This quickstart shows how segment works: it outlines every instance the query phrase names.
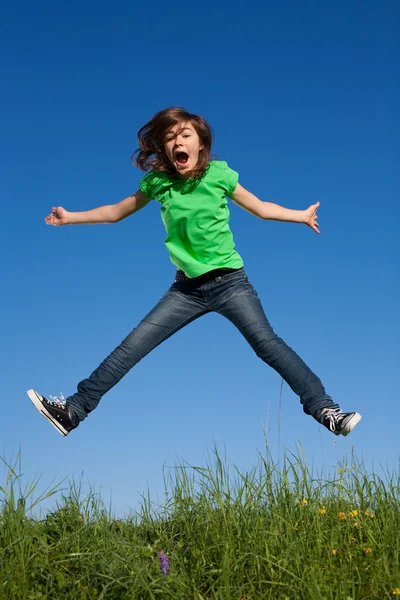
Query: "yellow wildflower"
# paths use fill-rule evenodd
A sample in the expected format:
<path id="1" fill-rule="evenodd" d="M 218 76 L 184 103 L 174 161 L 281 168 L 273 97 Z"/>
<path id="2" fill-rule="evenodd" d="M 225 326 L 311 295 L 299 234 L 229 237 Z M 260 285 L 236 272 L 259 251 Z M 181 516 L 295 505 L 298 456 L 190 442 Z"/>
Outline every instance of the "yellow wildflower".
<path id="1" fill-rule="evenodd" d="M 322 508 L 318 509 L 318 512 L 321 514 L 326 514 L 326 512 L 327 512 L 325 507 L 323 506 Z"/>
<path id="2" fill-rule="evenodd" d="M 304 507 L 305 504 L 306 506 L 308 502 L 307 498 L 303 498 L 303 501 L 302 499 L 301 503 Z"/>
<path id="3" fill-rule="evenodd" d="M 350 512 L 349 511 L 348 516 L 353 517 L 354 517 L 358 516 L 359 512 L 358 514 L 358 510 L 354 510 Z"/>
<path id="4" fill-rule="evenodd" d="M 392 593 L 394 595 L 400 595 L 400 588 L 397 588 L 393 590 Z"/>
<path id="5" fill-rule="evenodd" d="M 337 549 L 332 549 L 331 552 L 333 556 L 336 556 L 337 554 Z"/>
<path id="6" fill-rule="evenodd" d="M 347 519 L 347 516 L 345 512 L 339 512 L 337 516 L 339 518 L 337 519 L 343 520 Z"/>
<path id="7" fill-rule="evenodd" d="M 363 549 L 364 554 L 366 555 L 370 553 L 372 553 L 372 548 L 368 547 L 367 547 Z"/>

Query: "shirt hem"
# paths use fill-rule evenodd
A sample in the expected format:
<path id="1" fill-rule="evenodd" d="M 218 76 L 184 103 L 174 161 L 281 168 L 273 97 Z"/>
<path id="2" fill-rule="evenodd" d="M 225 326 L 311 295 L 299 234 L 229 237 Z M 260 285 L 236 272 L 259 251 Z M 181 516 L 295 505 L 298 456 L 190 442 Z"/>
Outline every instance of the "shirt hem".
<path id="1" fill-rule="evenodd" d="M 199 271 L 193 272 L 188 272 L 175 265 L 177 269 L 183 271 L 188 278 L 191 279 L 198 277 L 217 269 L 239 269 L 244 267 L 244 262 L 241 260 L 234 263 L 211 265 L 204 265 L 205 268 Z"/>

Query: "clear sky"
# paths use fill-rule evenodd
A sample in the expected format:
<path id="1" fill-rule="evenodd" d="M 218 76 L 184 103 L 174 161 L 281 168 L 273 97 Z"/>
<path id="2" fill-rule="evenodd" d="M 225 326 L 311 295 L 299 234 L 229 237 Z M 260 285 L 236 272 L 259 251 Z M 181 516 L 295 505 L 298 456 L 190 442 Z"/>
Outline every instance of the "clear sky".
<path id="1" fill-rule="evenodd" d="M 2 410 L 0 424 L 1 455 L 8 460 L 21 448 L 24 480 L 41 473 L 41 488 L 55 478 L 82 474 L 120 514 L 137 505 L 147 485 L 153 498 L 163 491 L 162 469 L 182 460 L 202 466 L 214 443 L 241 469 L 251 468 L 264 444 L 263 428 L 269 429 L 269 445 L 274 457 L 301 441 L 310 464 L 328 467 L 354 450 L 359 458 L 394 465 L 398 459 L 399 279 L 398 262 L 400 4 L 395 0 L 318 2 L 308 1 L 167 3 L 157 0 L 150 2 L 21 2 L 3 4 L 0 17 L 1 87 L 1 362 Z M 297 398 L 285 383 L 279 414 L 280 376 L 259 360 L 237 330 L 223 318 L 211 313 L 187 327 L 150 354 L 101 400 L 99 408 L 65 440 L 36 412 L 25 392 L 32 386 L 44 395 L 69 394 L 141 320 L 171 284 L 175 273 L 164 245 L 165 234 L 156 201 L 120 224 L 56 228 L 45 225 L 44 218 L 55 204 L 76 211 L 117 202 L 136 190 L 142 174 L 130 164 L 138 129 L 159 110 L 176 104 L 207 118 L 215 132 L 214 153 L 240 173 L 240 183 L 262 199 L 301 209 L 320 200 L 320 237 L 305 226 L 261 221 L 230 203 L 232 228 L 237 248 L 274 329 L 318 373 L 327 390 L 344 409 L 361 411 L 363 420 L 348 438 L 336 438 L 303 413 Z"/>

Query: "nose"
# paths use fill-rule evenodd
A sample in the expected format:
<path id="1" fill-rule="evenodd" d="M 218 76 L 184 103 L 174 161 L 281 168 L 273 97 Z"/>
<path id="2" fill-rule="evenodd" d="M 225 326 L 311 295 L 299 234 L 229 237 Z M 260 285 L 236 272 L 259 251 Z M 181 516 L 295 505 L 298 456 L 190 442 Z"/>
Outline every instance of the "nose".
<path id="1" fill-rule="evenodd" d="M 176 148 L 182 145 L 182 141 L 178 136 L 175 140 L 175 146 Z"/>

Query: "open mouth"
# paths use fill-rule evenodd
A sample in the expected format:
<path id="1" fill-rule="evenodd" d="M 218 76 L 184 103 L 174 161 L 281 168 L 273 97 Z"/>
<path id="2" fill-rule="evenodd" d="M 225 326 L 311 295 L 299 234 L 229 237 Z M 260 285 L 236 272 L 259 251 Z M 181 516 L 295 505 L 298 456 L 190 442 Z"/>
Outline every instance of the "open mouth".
<path id="1" fill-rule="evenodd" d="M 187 153 L 183 152 L 177 152 L 175 156 L 176 160 L 176 162 L 180 165 L 185 165 L 188 161 L 189 157 Z"/>

